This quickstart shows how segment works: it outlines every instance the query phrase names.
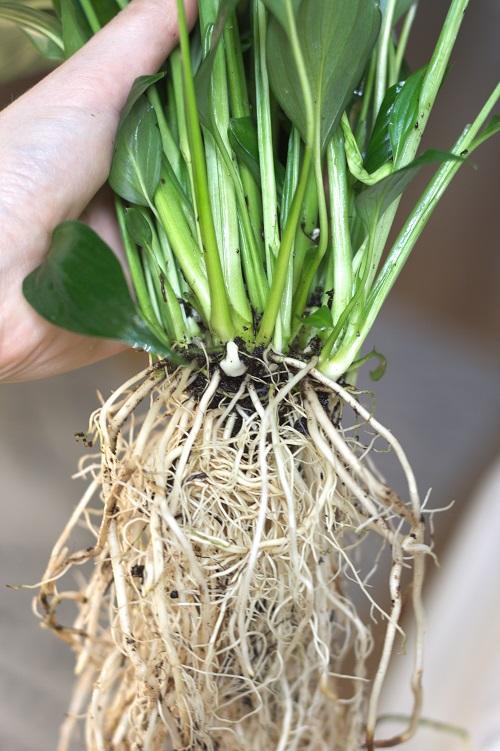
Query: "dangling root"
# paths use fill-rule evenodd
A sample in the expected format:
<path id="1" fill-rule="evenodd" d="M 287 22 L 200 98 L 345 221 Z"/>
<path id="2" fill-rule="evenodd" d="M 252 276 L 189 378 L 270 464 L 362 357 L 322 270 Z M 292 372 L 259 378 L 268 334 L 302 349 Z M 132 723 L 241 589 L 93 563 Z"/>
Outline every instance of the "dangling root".
<path id="1" fill-rule="evenodd" d="M 86 746 L 89 751 L 155 751 L 170 746 L 174 749 L 305 751 L 367 749 L 398 744 L 414 732 L 420 711 L 423 619 L 421 596 L 427 546 L 415 479 L 398 443 L 356 399 L 353 392 L 326 379 L 310 365 L 278 356 L 243 378 L 230 381 L 216 369 L 208 379 L 193 370 L 151 368 L 115 393 L 93 418 L 103 449 L 100 470 L 93 459 L 79 474 L 92 476 L 90 487 L 54 549 L 39 596 L 45 623 L 73 645 L 77 655 L 79 681 L 58 750 L 67 749 L 77 714 L 86 713 Z M 417 633 L 413 673 L 414 711 L 405 733 L 385 741 L 374 738 L 380 694 L 397 635 L 403 603 L 402 577 L 409 583 Z M 394 450 L 406 475 L 408 505 L 375 475 L 367 456 L 381 438 Z M 388 612 L 371 596 L 367 582 L 379 557 L 365 562 L 365 540 L 376 539 L 391 552 Z M 90 561 L 90 576 L 79 592 L 58 593 L 58 582 L 70 567 Z M 382 646 L 375 648 L 371 629 L 359 616 L 354 604 L 368 597 L 373 619 L 386 622 Z M 68 557 L 67 541 L 79 523 L 93 531 L 95 546 Z M 55 615 L 62 598 L 74 600 L 79 612 L 72 627 L 62 627 Z M 100 488 L 104 510 L 98 530 L 91 502 Z M 135 408 L 148 396 L 150 409 L 139 418 Z M 348 427 L 343 413 L 348 405 L 354 412 L 356 423 Z M 377 650 L 378 667 L 370 670 L 368 657 Z M 367 447 L 358 436 L 371 433 Z"/>

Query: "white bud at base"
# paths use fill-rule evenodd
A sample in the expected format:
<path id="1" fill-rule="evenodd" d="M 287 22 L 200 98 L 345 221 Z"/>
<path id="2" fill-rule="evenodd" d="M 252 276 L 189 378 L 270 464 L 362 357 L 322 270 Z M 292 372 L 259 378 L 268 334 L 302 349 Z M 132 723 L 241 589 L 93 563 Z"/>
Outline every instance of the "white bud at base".
<path id="1" fill-rule="evenodd" d="M 238 347 L 234 341 L 229 341 L 226 345 L 226 357 L 220 362 L 220 366 L 226 375 L 230 377 L 238 377 L 243 375 L 246 371 L 246 367 L 239 357 Z"/>

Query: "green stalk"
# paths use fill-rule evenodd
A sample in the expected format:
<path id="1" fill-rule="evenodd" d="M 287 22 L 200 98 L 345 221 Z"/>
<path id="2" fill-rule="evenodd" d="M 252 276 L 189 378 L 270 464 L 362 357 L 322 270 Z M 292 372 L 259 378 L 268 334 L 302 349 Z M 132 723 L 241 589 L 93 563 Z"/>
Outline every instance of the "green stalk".
<path id="1" fill-rule="evenodd" d="M 232 181 L 238 208 L 238 215 L 241 232 L 241 252 L 248 294 L 243 286 L 239 293 L 245 305 L 247 319 L 250 321 L 251 314 L 248 308 L 248 298 L 255 312 L 263 312 L 268 297 L 269 287 L 262 263 L 262 258 L 257 245 L 245 199 L 245 195 L 239 174 L 219 131 L 217 128 L 214 132 L 214 139 L 219 150 L 219 154 Z M 238 290 L 231 286 L 231 303 L 233 303 Z"/>
<path id="2" fill-rule="evenodd" d="M 101 29 L 101 25 L 90 0 L 80 0 L 80 4 L 91 29 L 92 33 L 95 34 Z"/>
<path id="3" fill-rule="evenodd" d="M 144 270 L 137 247 L 130 238 L 127 231 L 125 223 L 125 213 L 121 199 L 115 197 L 115 208 L 119 226 L 124 246 L 126 257 L 139 307 L 150 328 L 155 335 L 170 348 L 171 343 L 159 321 L 152 302 L 147 283 Z"/>
<path id="4" fill-rule="evenodd" d="M 308 265 L 306 259 L 313 243 L 311 239 L 312 233 L 317 229 L 318 217 L 318 200 L 314 173 L 310 170 L 308 183 L 303 200 L 299 225 L 295 236 L 293 252 L 294 296 L 302 283 L 304 271 Z M 281 225 L 285 227 L 293 200 L 300 174 L 300 157 L 302 149 L 300 134 L 294 126 L 290 138 L 284 189 L 281 205 L 281 213 L 280 217 Z M 296 314 L 296 305 L 294 301 L 293 307 Z"/>
<path id="5" fill-rule="evenodd" d="M 230 116 L 226 63 L 222 40 L 214 55 L 211 77 L 209 97 L 210 105 L 210 127 L 204 130 L 204 139 L 205 159 L 211 207 L 225 287 L 228 292 L 230 305 L 247 328 L 251 328 L 251 312 L 243 278 L 241 258 L 236 190 L 236 185 L 239 181 L 229 148 L 228 135 Z M 205 1 L 200 6 L 200 24 L 204 40 L 208 47 L 210 39 L 205 40 L 206 32 L 215 22 L 217 14 L 217 3 Z"/>
<path id="6" fill-rule="evenodd" d="M 376 75 L 376 58 L 373 54 L 369 63 L 362 99 L 361 107 L 357 122 L 355 138 L 360 149 L 363 150 L 365 146 L 365 140 L 369 136 L 368 129 L 370 105 L 372 101 Z M 373 128 L 374 119 L 371 124 Z"/>
<path id="7" fill-rule="evenodd" d="M 352 251 L 349 224 L 350 192 L 348 182 L 348 174 L 344 146 L 344 138 L 341 128 L 337 128 L 327 148 L 327 161 L 332 241 L 334 295 L 332 303 L 332 318 L 334 325 L 338 320 L 342 312 L 347 306 L 352 296 L 353 284 Z"/>
<path id="8" fill-rule="evenodd" d="M 388 75 L 389 49 L 391 42 L 391 36 L 393 24 L 393 18 L 397 0 L 387 0 L 379 38 L 377 57 L 377 63 L 373 111 L 373 121 L 375 121 L 387 89 L 393 82 L 388 82 Z"/>
<path id="9" fill-rule="evenodd" d="M 143 262 L 146 280 L 150 294 L 152 303 L 158 319 L 167 332 L 170 341 L 178 342 L 184 340 L 186 335 L 185 323 L 179 303 L 170 283 L 168 266 L 165 262 L 163 250 L 155 224 L 149 211 L 142 207 L 136 207 L 150 227 L 150 242 L 145 240 Z"/>
<path id="10" fill-rule="evenodd" d="M 414 128 L 405 143 L 395 164 L 394 170 L 404 166 L 414 159 L 431 111 L 445 75 L 450 58 L 469 0 L 453 0 L 441 31 L 437 44 L 423 80 L 419 103 L 419 109 L 418 128 Z"/>
<path id="11" fill-rule="evenodd" d="M 412 26 L 416 15 L 417 7 L 417 2 L 415 2 L 408 11 L 405 17 L 399 38 L 398 43 L 396 57 L 395 61 L 396 81 L 399 80 L 401 68 Z"/>
<path id="12" fill-rule="evenodd" d="M 419 127 L 412 130 L 394 164 L 394 170 L 399 169 L 409 163 L 414 159 L 434 103 L 446 72 L 452 50 L 459 32 L 465 10 L 470 0 L 453 0 L 424 78 L 419 103 Z M 400 201 L 398 197 L 385 213 L 376 228 L 376 239 L 373 247 L 372 270 L 367 280 L 367 290 L 371 287 L 391 229 Z"/>
<path id="13" fill-rule="evenodd" d="M 283 233 L 272 281 L 268 303 L 258 331 L 257 343 L 266 345 L 270 342 L 274 332 L 291 261 L 293 246 L 312 161 L 314 133 L 314 108 L 307 73 L 299 43 L 291 0 L 286 0 L 286 9 L 292 50 L 297 68 L 306 112 L 306 141 L 302 166 L 297 188 Z M 321 127 L 318 122 L 317 128 Z"/>
<path id="14" fill-rule="evenodd" d="M 361 317 L 345 337 L 340 347 L 333 358 L 323 358 L 320 366 L 322 371 L 331 378 L 335 380 L 349 368 L 370 330 L 382 306 L 432 213 L 463 161 L 450 160 L 440 167 L 410 214 L 395 242 L 368 297 Z M 452 154 L 459 155 L 464 151 L 471 152 L 478 143 L 474 144 L 475 138 L 500 98 L 500 83 L 493 92 L 472 125 L 466 128 L 452 149 Z"/>
<path id="15" fill-rule="evenodd" d="M 168 171 L 164 168 L 162 172 L 162 178 L 154 197 L 154 205 L 164 229 L 167 235 L 178 264 L 189 286 L 196 298 L 198 311 L 205 320 L 209 321 L 211 314 L 211 297 L 209 283 L 205 264 L 206 256 L 202 256 L 197 242 L 182 211 L 182 204 L 177 190 L 170 177 Z"/>
<path id="16" fill-rule="evenodd" d="M 224 41 L 227 64 L 229 92 L 232 117 L 236 119 L 250 117 L 252 113 L 249 100 L 244 65 L 236 18 L 233 13 L 224 31 Z M 239 163 L 239 171 L 254 237 L 261 258 L 264 258 L 264 245 L 261 238 L 262 224 L 262 207 L 260 189 L 246 165 Z"/>
<path id="17" fill-rule="evenodd" d="M 279 246 L 278 218 L 277 213 L 277 195 L 274 165 L 270 94 L 266 57 L 266 11 L 260 0 L 254 0 L 254 12 L 253 16 L 255 47 L 255 63 L 256 107 L 258 139 L 258 146 L 261 180 L 265 256 L 268 279 L 270 284 L 273 276 L 273 269 Z"/>
<path id="18" fill-rule="evenodd" d="M 174 131 L 174 123 L 177 134 L 179 148 L 183 158 L 184 170 L 187 176 L 186 185 L 184 185 L 185 190 L 189 192 L 191 198 L 194 193 L 194 185 L 188 134 L 187 129 L 181 66 L 180 52 L 177 47 L 171 54 L 169 58 L 169 65 L 171 74 L 167 85 L 171 87 L 175 104 L 175 111 L 170 131 Z M 197 225 L 197 231 L 199 234 L 199 228 Z"/>
<path id="19" fill-rule="evenodd" d="M 469 0 L 453 0 L 424 79 L 419 106 L 419 129 L 412 129 L 393 168 L 397 169 L 409 163 L 414 158 L 439 88 L 444 77 L 453 46 L 459 31 L 464 11 Z M 370 317 L 371 324 L 361 332 L 358 325 L 359 311 L 354 315 L 354 306 L 349 305 L 349 314 L 354 316 L 356 323 L 351 322 L 341 344 L 335 345 L 338 351 L 332 359 L 331 352 L 335 350 L 334 335 L 340 334 L 337 326 L 328 339 L 321 357 L 322 368 L 332 376 L 340 369 L 336 377 L 348 369 L 350 356 L 354 359 L 368 332 L 375 319 L 376 314 Z M 400 200 L 398 197 L 391 205 L 378 223 L 375 230 L 375 238 L 369 238 L 366 252 L 370 257 L 368 273 L 363 275 L 366 300 L 371 299 L 370 290 L 391 229 Z M 361 293 L 354 295 L 358 302 Z M 342 319 L 347 323 L 347 317 L 343 315 Z M 360 317 L 365 320 L 365 311 Z"/>
<path id="20" fill-rule="evenodd" d="M 230 156 L 229 147 L 221 152 L 233 180 L 238 206 L 241 240 L 241 253 L 248 297 L 253 310 L 258 313 L 262 313 L 266 304 L 269 288 L 264 268 L 262 264 L 264 257 L 264 245 L 261 237 L 263 217 L 260 191 L 249 169 L 240 162 L 237 170 Z M 226 55 L 227 78 L 232 117 L 236 119 L 252 116 L 249 101 L 237 22 L 233 13 L 224 31 L 224 47 Z"/>
<path id="21" fill-rule="evenodd" d="M 190 63 L 189 42 L 183 0 L 177 0 L 179 23 L 179 30 L 188 137 L 192 162 L 195 201 L 198 213 L 198 218 L 206 263 L 211 305 L 210 326 L 213 333 L 223 342 L 231 341 L 236 333 L 232 319 L 228 297 L 224 281 L 211 208 L 203 145 L 198 116 L 193 77 Z"/>

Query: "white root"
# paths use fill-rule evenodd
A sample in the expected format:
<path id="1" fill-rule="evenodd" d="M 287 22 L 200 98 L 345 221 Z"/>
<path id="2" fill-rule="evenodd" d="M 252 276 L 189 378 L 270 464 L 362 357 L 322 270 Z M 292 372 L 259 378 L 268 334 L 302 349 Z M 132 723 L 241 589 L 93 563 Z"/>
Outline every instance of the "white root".
<path id="1" fill-rule="evenodd" d="M 78 713 L 86 706 L 86 751 L 160 751 L 169 743 L 174 750 L 245 751 L 250 747 L 268 751 L 353 751 L 364 744 L 369 749 L 402 741 L 415 732 L 420 711 L 424 621 L 422 591 L 427 543 L 414 476 L 399 443 L 347 389 L 326 379 L 312 364 L 271 354 L 270 363 L 250 366 L 232 387 L 217 368 L 206 378 L 188 367 L 171 373 L 151 367 L 116 391 L 93 418 L 102 449 L 101 471 L 96 470 L 96 456 L 90 456 L 78 474 L 91 477 L 90 486 L 56 545 L 44 578 L 39 600 L 46 624 L 71 644 L 77 654 L 78 688 L 57 751 L 67 751 Z M 398 633 L 402 635 L 403 586 L 409 585 L 416 629 L 412 684 L 415 702 L 407 729 L 397 737 L 379 740 L 375 735 L 380 695 Z M 370 462 L 376 436 L 382 438 L 397 455 L 407 481 L 407 502 L 384 484 Z M 364 561 L 364 540 L 377 539 L 391 557 L 388 608 L 371 593 L 368 582 L 381 556 Z M 384 620 L 385 634 L 381 642 L 356 610 L 361 597 Z M 95 535 L 93 546 L 67 556 L 68 542 L 77 523 Z M 62 578 L 74 564 L 89 575 L 79 591 L 73 586 L 59 592 Z M 71 627 L 62 626 L 57 619 L 57 606 L 64 599 L 73 601 L 79 613 Z M 335 407 L 350 407 L 359 419 L 356 432 L 341 426 Z M 94 525 L 95 501 L 102 487 L 100 529 Z M 379 667 L 370 672 L 367 659 L 376 651 Z M 149 397 L 149 407 L 142 415 L 137 407 Z M 363 424 L 370 433 L 362 445 Z"/>

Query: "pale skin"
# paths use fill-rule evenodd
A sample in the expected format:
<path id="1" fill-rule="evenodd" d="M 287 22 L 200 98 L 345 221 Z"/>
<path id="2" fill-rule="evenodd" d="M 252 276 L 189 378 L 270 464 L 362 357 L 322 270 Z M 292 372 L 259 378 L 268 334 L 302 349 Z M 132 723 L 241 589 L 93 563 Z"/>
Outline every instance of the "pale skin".
<path id="1" fill-rule="evenodd" d="M 119 343 L 85 337 L 60 330 L 42 319 L 26 302 L 22 294 L 22 282 L 25 276 L 41 263 L 49 248 L 53 228 L 62 221 L 80 217 L 94 228 L 119 254 L 120 242 L 109 199 L 101 190 L 109 174 L 115 136 L 121 112 L 135 78 L 156 71 L 178 42 L 176 0 L 134 0 L 131 4 L 83 48 L 0 114 L 0 314 L 0 381 L 23 381 L 46 377 L 77 368 L 119 352 L 123 348 Z M 196 16 L 197 0 L 184 0 L 188 22 L 192 24 Z"/>

